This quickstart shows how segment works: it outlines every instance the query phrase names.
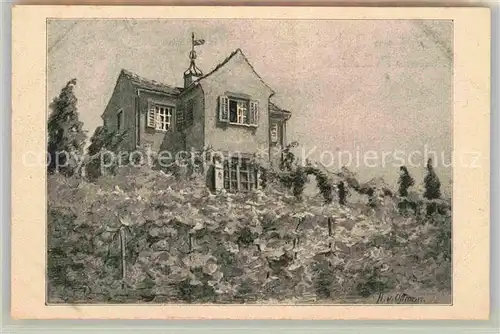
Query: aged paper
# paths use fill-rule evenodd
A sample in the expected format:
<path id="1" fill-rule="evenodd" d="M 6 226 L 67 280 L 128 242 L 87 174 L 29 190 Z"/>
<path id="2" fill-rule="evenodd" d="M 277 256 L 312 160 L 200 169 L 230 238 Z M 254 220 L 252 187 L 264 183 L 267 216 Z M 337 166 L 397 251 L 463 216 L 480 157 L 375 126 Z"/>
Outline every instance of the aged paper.
<path id="1" fill-rule="evenodd" d="M 17 6 L 13 8 L 12 76 L 12 314 L 14 318 L 51 319 L 487 319 L 489 315 L 489 195 L 490 11 L 484 8 L 400 8 Z"/>

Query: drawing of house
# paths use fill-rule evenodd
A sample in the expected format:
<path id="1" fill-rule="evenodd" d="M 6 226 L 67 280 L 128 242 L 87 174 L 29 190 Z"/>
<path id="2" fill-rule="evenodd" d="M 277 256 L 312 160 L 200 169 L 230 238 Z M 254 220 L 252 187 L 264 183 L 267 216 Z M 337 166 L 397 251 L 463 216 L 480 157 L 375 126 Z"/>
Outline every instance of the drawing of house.
<path id="1" fill-rule="evenodd" d="M 177 152 L 181 151 L 200 150 L 204 147 L 210 147 L 224 155 L 223 161 L 212 170 L 213 177 L 209 185 L 214 189 L 247 190 L 258 186 L 258 177 L 248 162 L 253 155 L 265 152 L 272 161 L 272 150 L 286 145 L 286 125 L 291 115 L 290 111 L 284 110 L 269 100 L 275 93 L 256 72 L 241 50 L 237 49 L 211 71 L 204 75 L 195 65 L 196 54 L 194 48 L 197 41 L 193 38 L 193 48 L 190 54 L 190 66 L 184 73 L 184 87 L 176 87 L 149 80 L 123 69 L 120 73 L 110 100 L 102 116 L 105 128 L 116 133 L 125 132 L 121 148 L 129 150 L 148 147 L 154 152 L 161 151 Z M 229 158 L 234 152 L 238 152 L 238 158 Z"/>

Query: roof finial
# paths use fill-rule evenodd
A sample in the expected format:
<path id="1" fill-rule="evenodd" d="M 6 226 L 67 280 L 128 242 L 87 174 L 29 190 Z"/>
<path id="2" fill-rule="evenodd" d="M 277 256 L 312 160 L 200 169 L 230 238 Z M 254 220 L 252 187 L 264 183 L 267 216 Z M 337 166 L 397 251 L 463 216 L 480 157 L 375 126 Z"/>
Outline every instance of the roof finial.
<path id="1" fill-rule="evenodd" d="M 205 39 L 195 39 L 195 36 L 193 31 L 191 38 L 192 42 L 192 47 L 190 53 L 189 52 L 190 65 L 189 67 L 184 73 L 185 76 L 190 75 L 194 76 L 199 77 L 203 76 L 203 72 L 196 66 L 195 61 L 196 57 L 197 57 L 195 49 L 195 46 L 203 45 L 205 43 Z"/>

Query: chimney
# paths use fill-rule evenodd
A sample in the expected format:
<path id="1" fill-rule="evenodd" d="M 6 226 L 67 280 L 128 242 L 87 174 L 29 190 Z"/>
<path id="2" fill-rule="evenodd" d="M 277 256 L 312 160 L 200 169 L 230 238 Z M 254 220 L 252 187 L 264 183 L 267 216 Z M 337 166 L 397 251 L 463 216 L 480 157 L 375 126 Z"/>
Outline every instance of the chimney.
<path id="1" fill-rule="evenodd" d="M 201 70 L 196 66 L 195 61 L 197 56 L 194 47 L 197 46 L 202 45 L 206 42 L 205 41 L 201 39 L 199 40 L 195 40 L 194 35 L 194 33 L 192 33 L 192 48 L 189 54 L 190 64 L 189 68 L 184 72 L 184 88 L 186 88 L 190 86 L 195 80 L 203 76 L 203 74 Z"/>
<path id="2" fill-rule="evenodd" d="M 193 79 L 193 75 L 190 73 L 184 73 L 184 88 L 186 88 L 191 85 L 191 84 L 194 80 Z"/>

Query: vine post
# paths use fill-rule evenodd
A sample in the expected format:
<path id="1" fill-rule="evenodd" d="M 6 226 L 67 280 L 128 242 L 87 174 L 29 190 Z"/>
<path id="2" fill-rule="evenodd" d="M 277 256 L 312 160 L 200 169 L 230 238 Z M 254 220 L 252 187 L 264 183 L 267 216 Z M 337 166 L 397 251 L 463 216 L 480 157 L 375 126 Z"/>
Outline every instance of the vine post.
<path id="1" fill-rule="evenodd" d="M 331 237 L 332 237 L 332 218 L 330 217 L 327 218 L 328 224 L 328 236 Z M 330 240 L 328 248 L 329 246 L 330 250 L 332 247 L 332 243 Z"/>
<path id="2" fill-rule="evenodd" d="M 126 277 L 126 240 L 125 227 L 121 226 L 119 230 L 120 236 L 121 253 L 121 257 L 122 281 L 122 287 L 123 289 L 124 285 Z"/>
<path id="3" fill-rule="evenodd" d="M 131 223 L 130 217 L 128 216 L 124 216 L 126 217 L 119 218 L 120 225 L 117 231 L 119 235 L 120 248 L 121 256 L 121 263 L 122 289 L 126 288 L 125 287 L 126 273 L 127 264 L 126 263 L 126 233 L 128 229 L 130 234 L 130 232 L 129 227 Z"/>

